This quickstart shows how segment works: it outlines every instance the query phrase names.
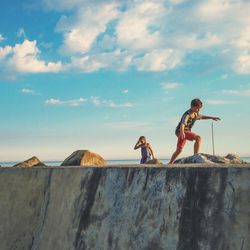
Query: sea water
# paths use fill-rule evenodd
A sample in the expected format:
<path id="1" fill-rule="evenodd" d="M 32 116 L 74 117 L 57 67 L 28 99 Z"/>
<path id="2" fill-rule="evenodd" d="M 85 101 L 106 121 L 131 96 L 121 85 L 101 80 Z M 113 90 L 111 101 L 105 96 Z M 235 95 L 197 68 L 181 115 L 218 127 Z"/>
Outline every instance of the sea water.
<path id="1" fill-rule="evenodd" d="M 110 165 L 125 165 L 134 164 L 138 164 L 140 163 L 140 159 L 135 159 L 127 160 L 129 159 L 124 160 L 120 159 L 122 160 L 107 160 L 107 163 Z M 49 166 L 60 166 L 62 162 L 63 161 L 45 161 L 44 163 Z M 0 162 L 0 164 L 2 167 L 9 166 L 9 167 L 14 165 L 18 162 Z M 250 157 L 241 157 L 241 159 L 249 163 L 250 163 Z M 160 159 L 163 164 L 167 164 L 169 161 L 169 159 Z"/>

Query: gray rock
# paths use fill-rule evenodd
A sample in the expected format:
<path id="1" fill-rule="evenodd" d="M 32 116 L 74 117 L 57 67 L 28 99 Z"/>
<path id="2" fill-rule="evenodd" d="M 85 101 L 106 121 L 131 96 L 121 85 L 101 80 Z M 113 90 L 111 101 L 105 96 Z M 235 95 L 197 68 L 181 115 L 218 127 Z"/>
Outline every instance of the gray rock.
<path id="1" fill-rule="evenodd" d="M 225 155 L 225 158 L 230 160 L 230 163 L 240 164 L 247 163 L 243 161 L 238 155 L 230 153 L 230 155 L 229 153 L 226 157 Z"/>
<path id="2" fill-rule="evenodd" d="M 29 159 L 25 161 L 15 164 L 13 167 L 18 167 L 29 168 L 39 166 L 47 166 L 42 162 L 35 156 L 34 156 Z"/>
<path id="3" fill-rule="evenodd" d="M 247 163 L 242 160 L 241 160 L 239 156 L 232 154 L 228 154 L 228 155 L 224 157 L 216 155 L 212 155 L 200 153 L 192 156 L 186 157 L 179 159 L 174 162 L 176 164 L 183 164 L 200 163 L 211 164 L 215 163 L 222 164 L 244 164 Z"/>
<path id="4" fill-rule="evenodd" d="M 88 150 L 78 150 L 74 152 L 71 155 L 65 159 L 61 165 L 62 166 L 101 166 L 106 165 L 106 161 L 99 155 L 95 153 L 93 153 Z"/>

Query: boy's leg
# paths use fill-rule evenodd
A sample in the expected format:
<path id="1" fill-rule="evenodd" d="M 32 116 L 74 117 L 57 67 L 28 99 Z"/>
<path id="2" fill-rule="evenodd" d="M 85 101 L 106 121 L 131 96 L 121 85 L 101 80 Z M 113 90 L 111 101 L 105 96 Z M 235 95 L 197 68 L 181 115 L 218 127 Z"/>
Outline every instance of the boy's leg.
<path id="1" fill-rule="evenodd" d="M 198 134 L 195 139 L 194 150 L 194 154 L 198 154 L 200 149 L 201 143 L 201 138 Z"/>
<path id="2" fill-rule="evenodd" d="M 194 133 L 190 131 L 186 131 L 188 132 L 185 132 L 186 139 L 192 141 L 194 140 L 195 141 L 194 148 L 194 154 L 198 154 L 200 149 L 201 143 L 201 136 L 197 135 Z"/>
<path id="3" fill-rule="evenodd" d="M 177 147 L 175 152 L 173 154 L 170 160 L 169 164 L 173 164 L 176 159 L 182 151 L 182 149 Z"/>
<path id="4" fill-rule="evenodd" d="M 170 160 L 169 164 L 173 164 L 176 159 L 182 151 L 183 148 L 186 142 L 186 139 L 182 139 L 178 136 L 180 135 L 177 135 L 178 139 L 176 151 L 174 152 Z"/>

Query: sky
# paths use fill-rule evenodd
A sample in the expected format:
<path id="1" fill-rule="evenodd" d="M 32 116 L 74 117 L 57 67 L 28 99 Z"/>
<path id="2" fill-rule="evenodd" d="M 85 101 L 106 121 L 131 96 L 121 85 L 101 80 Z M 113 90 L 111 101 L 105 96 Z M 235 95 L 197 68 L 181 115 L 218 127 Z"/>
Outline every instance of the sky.
<path id="1" fill-rule="evenodd" d="M 219 116 L 222 120 L 214 123 L 215 143 L 215 154 L 235 153 L 244 156 L 250 156 L 250 1 L 246 0 L 142 0 L 53 0 L 0 1 L 0 161 L 20 161 L 35 155 L 44 161 L 64 159 L 75 150 L 86 149 L 100 154 L 106 159 L 140 159 L 140 152 L 132 150 L 140 135 L 146 136 L 158 158 L 169 158 L 175 149 L 177 140 L 174 131 L 183 113 L 188 109 L 193 98 L 200 98 L 204 104 L 200 114 Z M 211 121 L 196 121 L 193 131 L 203 137 L 201 152 L 212 154 Z M 182 155 L 191 155 L 193 150 L 193 142 L 188 142 Z"/>

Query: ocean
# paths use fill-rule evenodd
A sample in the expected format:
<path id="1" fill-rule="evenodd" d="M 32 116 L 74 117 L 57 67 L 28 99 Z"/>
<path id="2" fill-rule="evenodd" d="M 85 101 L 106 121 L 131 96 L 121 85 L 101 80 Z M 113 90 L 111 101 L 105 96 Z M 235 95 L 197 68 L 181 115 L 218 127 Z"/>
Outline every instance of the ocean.
<path id="1" fill-rule="evenodd" d="M 138 164 L 140 163 L 140 159 L 132 159 L 130 160 L 109 160 L 106 162 L 110 165 L 121 165 L 134 164 Z M 49 166 L 60 166 L 62 162 L 63 161 L 45 161 L 44 163 Z M 0 162 L 0 165 L 4 167 L 10 167 L 16 164 L 18 162 Z M 241 157 L 241 159 L 249 163 L 250 163 L 250 157 Z M 169 159 L 159 159 L 164 163 L 162 164 L 167 164 L 169 161 Z"/>

